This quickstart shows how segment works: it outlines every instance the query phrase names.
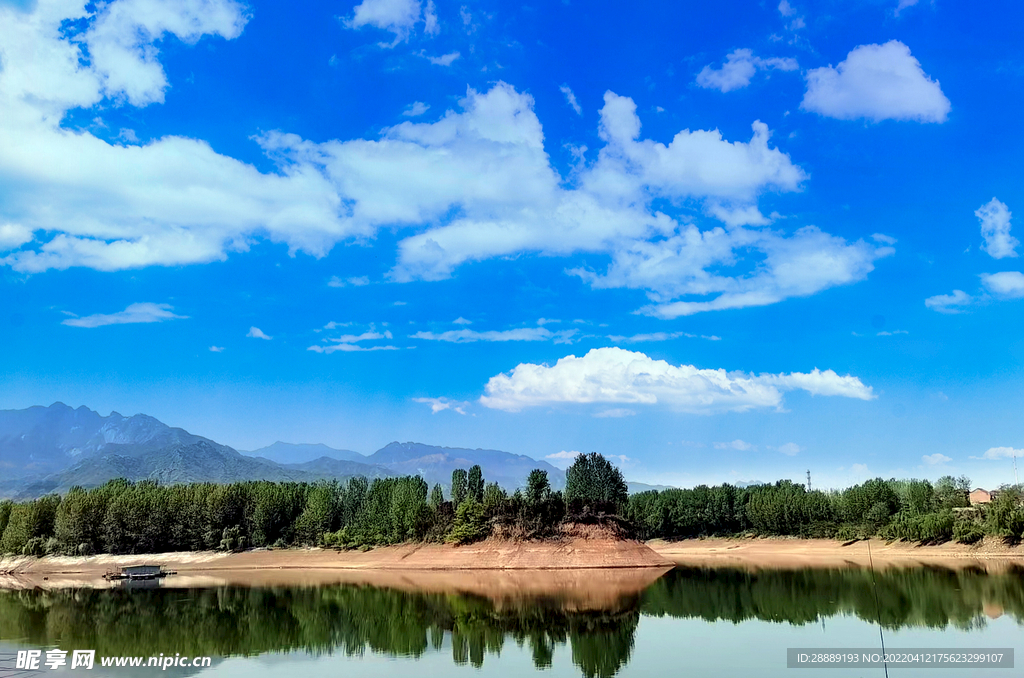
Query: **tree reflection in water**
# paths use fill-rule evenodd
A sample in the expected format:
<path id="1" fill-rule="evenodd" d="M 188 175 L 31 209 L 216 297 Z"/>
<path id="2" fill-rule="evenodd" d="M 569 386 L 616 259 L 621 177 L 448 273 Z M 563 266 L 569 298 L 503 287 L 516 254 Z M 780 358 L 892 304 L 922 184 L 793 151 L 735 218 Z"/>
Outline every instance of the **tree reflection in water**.
<path id="1" fill-rule="evenodd" d="M 185 655 L 250 656 L 271 652 L 303 651 L 315 655 L 341 654 L 358 657 L 367 651 L 393 656 L 418 657 L 427 652 L 442 652 L 448 642 L 454 663 L 480 667 L 488 655 L 499 656 L 506 642 L 529 648 L 536 668 L 551 667 L 556 647 L 569 645 L 573 663 L 589 678 L 615 676 L 631 658 L 638 623 L 643 615 L 739 622 L 754 619 L 801 625 L 848 613 L 873 623 L 876 612 L 869 572 L 858 569 L 759 571 L 719 568 L 676 568 L 638 595 L 625 596 L 610 610 L 580 610 L 555 597 L 500 602 L 475 595 L 412 592 L 361 585 L 290 587 L 114 590 L 84 589 L 0 591 L 0 640 L 65 649 L 96 649 L 98 655 L 153 656 L 170 648 Z M 913 627 L 973 629 L 985 626 L 987 614 L 1008 614 L 1019 622 L 1024 619 L 1024 571 L 1012 569 L 1003 574 L 921 567 L 876 572 L 882 624 L 891 629 Z"/>

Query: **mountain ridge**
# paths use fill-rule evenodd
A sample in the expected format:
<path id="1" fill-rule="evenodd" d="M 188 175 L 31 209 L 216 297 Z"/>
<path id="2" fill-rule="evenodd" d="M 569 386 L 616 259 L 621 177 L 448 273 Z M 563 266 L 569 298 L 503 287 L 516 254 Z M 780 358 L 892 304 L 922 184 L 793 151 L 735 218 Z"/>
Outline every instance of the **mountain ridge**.
<path id="1" fill-rule="evenodd" d="M 370 479 L 403 475 L 420 475 L 430 484 L 449 488 L 453 469 L 481 465 L 487 482 L 497 482 L 509 492 L 524 485 L 529 472 L 537 468 L 547 471 L 553 490 L 564 487 L 565 472 L 542 460 L 499 450 L 434 446 L 415 442 L 391 442 L 369 456 L 320 444 L 295 444 L 280 442 L 246 453 L 178 428 L 169 426 L 149 415 L 137 414 L 127 417 L 115 412 L 105 417 L 83 405 L 75 409 L 59 401 L 49 406 L 35 406 L 20 410 L 0 410 L 0 498 L 26 499 L 53 492 L 65 492 L 74 486 L 92 487 L 121 476 L 133 481 L 154 480 L 164 483 L 225 482 L 256 480 L 311 482 L 324 479 L 344 479 L 359 475 Z"/>

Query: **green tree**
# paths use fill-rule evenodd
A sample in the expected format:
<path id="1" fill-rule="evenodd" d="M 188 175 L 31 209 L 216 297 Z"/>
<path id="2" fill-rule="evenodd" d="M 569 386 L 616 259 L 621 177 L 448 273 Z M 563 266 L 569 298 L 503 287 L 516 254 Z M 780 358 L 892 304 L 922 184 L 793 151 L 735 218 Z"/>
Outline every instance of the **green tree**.
<path id="1" fill-rule="evenodd" d="M 467 476 L 467 472 L 463 469 L 454 469 L 452 476 L 451 499 L 453 504 L 456 508 L 464 501 L 467 496 L 468 483 Z"/>
<path id="2" fill-rule="evenodd" d="M 488 528 L 485 510 L 483 505 L 472 498 L 467 498 L 457 509 L 454 523 L 451 531 L 448 536 L 447 541 L 458 544 L 467 543 L 485 538 L 488 533 Z"/>
<path id="3" fill-rule="evenodd" d="M 963 475 L 957 478 L 948 475 L 939 478 L 934 487 L 934 501 L 937 508 L 961 508 L 970 506 L 968 495 L 970 488 L 970 479 Z"/>
<path id="4" fill-rule="evenodd" d="M 547 472 L 541 469 L 534 469 L 529 474 L 527 478 L 526 496 L 525 497 L 527 503 L 532 506 L 536 506 L 547 498 L 550 493 L 550 483 L 548 477 Z"/>
<path id="5" fill-rule="evenodd" d="M 565 500 L 567 504 L 598 505 L 624 507 L 628 501 L 628 488 L 620 470 L 598 453 L 579 454 L 566 472 Z"/>
<path id="6" fill-rule="evenodd" d="M 468 474 L 467 489 L 467 496 L 477 502 L 482 502 L 484 490 L 484 481 L 480 465 L 473 465 L 469 470 Z"/>
<path id="7" fill-rule="evenodd" d="M 492 513 L 498 510 L 507 498 L 507 494 L 496 482 L 488 483 L 484 490 L 482 498 L 482 502 L 488 512 Z"/>
<path id="8" fill-rule="evenodd" d="M 437 511 L 444 502 L 443 491 L 440 484 L 435 484 L 432 490 L 428 504 L 432 510 Z"/>

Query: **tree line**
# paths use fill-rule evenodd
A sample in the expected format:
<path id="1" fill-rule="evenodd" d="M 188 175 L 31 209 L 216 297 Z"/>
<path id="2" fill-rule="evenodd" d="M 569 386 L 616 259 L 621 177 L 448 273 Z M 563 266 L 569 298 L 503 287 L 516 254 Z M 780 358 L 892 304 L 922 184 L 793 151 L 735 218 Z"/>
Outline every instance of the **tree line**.
<path id="1" fill-rule="evenodd" d="M 638 537 L 674 539 L 745 534 L 760 536 L 792 536 L 849 540 L 877 536 L 890 540 L 904 540 L 922 543 L 940 543 L 953 540 L 963 543 L 975 543 L 987 534 L 1014 542 L 1024 539 L 1024 497 L 1019 486 L 1006 486 L 990 505 L 971 508 L 968 498 L 970 479 L 944 476 L 935 483 L 925 480 L 872 479 L 842 490 L 808 491 L 804 485 L 787 480 L 741 488 L 726 484 L 722 485 L 637 493 L 629 497 L 626 514 Z"/>
<path id="2" fill-rule="evenodd" d="M 550 536 L 567 517 L 581 521 L 624 512 L 628 500 L 626 485 L 619 470 L 598 454 L 580 455 L 568 470 L 565 491 L 553 491 L 545 470 L 531 471 L 524 487 L 509 494 L 496 483 L 486 483 L 480 465 L 454 471 L 448 497 L 439 484 L 430 489 L 422 477 L 378 478 L 371 483 L 362 477 L 311 483 L 255 481 L 226 484 L 203 483 L 164 485 L 151 481 L 114 480 L 94 489 L 74 488 L 62 496 L 56 494 L 21 503 L 0 502 L 0 553 L 30 555 L 116 553 L 143 553 L 218 549 L 232 551 L 253 547 L 285 547 L 294 545 L 363 548 L 414 541 L 465 543 L 485 538 L 495 531 L 504 536 L 531 538 Z"/>
<path id="3" fill-rule="evenodd" d="M 596 521 L 614 525 L 618 534 L 642 539 L 740 535 L 820 537 L 849 540 L 873 536 L 932 544 L 952 540 L 972 544 L 988 534 L 1016 542 L 1024 538 L 1024 511 L 1020 487 L 1006 487 L 993 503 L 983 508 L 968 508 L 969 479 L 945 477 L 937 481 L 873 479 L 840 491 L 813 491 L 787 480 L 741 488 L 727 484 L 629 494 L 621 472 L 598 453 L 579 455 L 566 472 L 565 491 L 553 491 L 545 470 L 532 470 L 524 486 L 510 494 L 496 483 L 487 483 L 480 466 L 454 470 L 448 494 L 439 484 L 430 489 L 420 476 L 307 483 L 256 481 L 225 484 L 199 483 L 164 486 L 152 481 L 132 482 L 120 479 L 92 489 L 74 488 L 64 495 L 50 495 L 28 502 L 0 502 L 0 553 L 30 555 L 219 550 L 235 551 L 254 547 L 321 546 L 341 548 L 364 548 L 408 542 L 466 543 L 492 536 L 511 539 L 543 538 L 557 534 L 564 523 Z"/>

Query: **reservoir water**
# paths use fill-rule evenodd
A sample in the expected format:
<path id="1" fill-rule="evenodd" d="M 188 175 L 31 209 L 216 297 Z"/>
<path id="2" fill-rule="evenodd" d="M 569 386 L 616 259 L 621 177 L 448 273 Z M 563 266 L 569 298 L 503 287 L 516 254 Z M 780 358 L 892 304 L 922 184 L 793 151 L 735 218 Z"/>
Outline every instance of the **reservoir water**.
<path id="1" fill-rule="evenodd" d="M 882 639 L 889 648 L 1015 648 L 1017 669 L 942 668 L 939 676 L 1019 676 L 1024 658 L 1024 570 L 1008 567 L 997 572 L 933 567 L 892 568 L 873 572 L 861 568 L 786 570 L 679 567 L 666 572 L 582 573 L 575 579 L 556 578 L 547 587 L 544 573 L 486 576 L 449 574 L 420 577 L 393 573 L 381 581 L 324 583 L 326 578 L 293 574 L 289 582 L 250 586 L 167 580 L 145 587 L 0 590 L 0 676 L 76 674 L 121 676 L 194 675 L 241 678 L 347 676 L 579 676 L 609 678 L 613 676 L 883 676 L 883 668 L 787 669 L 787 647 L 879 648 Z M 65 667 L 21 673 L 14 666 L 18 650 L 51 650 L 95 649 L 97 660 L 91 672 Z M 206 668 L 102 667 L 99 657 L 148 656 L 211 656 Z M 893 676 L 931 676 L 937 669 L 888 668 Z"/>

